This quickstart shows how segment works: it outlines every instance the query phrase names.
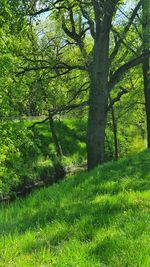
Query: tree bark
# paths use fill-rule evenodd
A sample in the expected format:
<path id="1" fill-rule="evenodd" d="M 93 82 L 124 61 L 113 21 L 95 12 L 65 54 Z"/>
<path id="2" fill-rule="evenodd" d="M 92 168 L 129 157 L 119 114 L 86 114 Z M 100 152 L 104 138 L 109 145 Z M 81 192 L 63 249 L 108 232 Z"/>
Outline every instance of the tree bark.
<path id="1" fill-rule="evenodd" d="M 99 164 L 104 162 L 104 152 L 105 134 L 105 130 L 107 117 L 108 95 L 108 81 L 109 61 L 108 57 L 109 49 L 109 33 L 110 21 L 106 19 L 101 25 L 97 20 L 96 29 L 96 36 L 94 42 L 93 57 L 93 61 L 90 68 L 90 73 L 91 83 L 89 101 L 89 112 L 88 123 L 87 146 L 87 152 L 88 170 L 92 169 Z M 98 19 L 96 16 L 96 20 Z"/>
<path id="2" fill-rule="evenodd" d="M 88 130 L 87 141 L 87 150 L 88 170 L 89 170 L 93 168 L 100 163 L 104 163 L 104 152 L 105 134 L 105 130 L 107 115 L 107 103 L 108 99 L 107 84 L 107 80 L 105 76 L 105 71 L 99 72 L 98 70 L 98 66 L 93 66 L 93 70 L 91 74 L 91 86 L 89 104 Z M 103 68 L 104 67 L 105 63 L 104 62 Z"/>
<path id="3" fill-rule="evenodd" d="M 150 58 L 148 58 L 144 60 L 143 65 L 143 70 L 144 86 L 145 104 L 146 115 L 147 129 L 147 147 L 150 148 Z M 150 50 L 150 1 L 148 0 L 144 0 L 142 1 L 143 13 L 143 48 L 144 52 L 146 52 Z"/>

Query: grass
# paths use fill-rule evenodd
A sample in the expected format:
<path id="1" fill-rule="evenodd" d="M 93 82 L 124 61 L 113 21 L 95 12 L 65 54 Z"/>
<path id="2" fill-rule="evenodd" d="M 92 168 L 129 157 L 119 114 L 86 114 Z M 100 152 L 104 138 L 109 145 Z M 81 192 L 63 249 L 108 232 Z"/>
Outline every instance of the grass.
<path id="1" fill-rule="evenodd" d="M 57 131 L 58 138 L 61 144 L 64 157 L 63 161 L 67 161 L 67 163 L 73 163 L 77 164 L 82 162 L 86 160 L 86 121 L 84 120 L 77 121 L 73 119 L 65 119 L 62 121 L 55 121 L 56 133 Z M 40 146 L 41 153 L 45 158 L 50 157 L 52 156 L 55 150 L 54 145 L 49 127 L 49 123 L 48 122 L 43 125 L 36 126 L 36 138 L 40 139 L 41 141 L 41 148 Z"/>
<path id="2" fill-rule="evenodd" d="M 81 173 L 68 177 L 63 181 L 48 188 L 42 189 L 30 195 L 25 199 L 20 199 L 15 202 L 5 206 L 0 206 L 0 267 L 30 267 L 34 266 L 41 267 L 47 266 L 70 267 L 150 267 L 150 261 L 150 178 L 150 151 L 145 151 L 136 156 L 121 160 L 117 163 L 108 163 L 98 167 L 94 170 L 88 173 Z"/>

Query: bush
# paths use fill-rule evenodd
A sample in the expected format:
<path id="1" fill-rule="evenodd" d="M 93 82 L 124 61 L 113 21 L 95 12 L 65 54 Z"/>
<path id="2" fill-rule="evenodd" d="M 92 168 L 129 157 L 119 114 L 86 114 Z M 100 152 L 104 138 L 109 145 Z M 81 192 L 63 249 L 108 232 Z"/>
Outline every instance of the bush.
<path id="1" fill-rule="evenodd" d="M 34 137 L 32 132 L 25 127 L 24 123 L 18 122 L 6 122 L 1 124 L 0 129 L 0 133 L 1 137 L 0 142 L 0 193 L 1 197 L 9 193 L 12 189 L 16 188 L 22 183 L 26 183 L 35 178 L 34 167 L 38 157 L 39 151 L 37 144 L 34 143 Z"/>

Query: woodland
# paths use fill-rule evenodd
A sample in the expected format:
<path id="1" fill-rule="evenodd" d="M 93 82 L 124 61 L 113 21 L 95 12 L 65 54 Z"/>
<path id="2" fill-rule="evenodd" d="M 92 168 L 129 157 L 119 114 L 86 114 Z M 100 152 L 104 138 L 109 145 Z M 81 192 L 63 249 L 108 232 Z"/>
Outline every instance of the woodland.
<path id="1" fill-rule="evenodd" d="M 150 0 L 4 0 L 0 0 L 0 189 L 0 266 L 29 266 L 112 267 L 146 267 L 150 266 L 149 233 L 150 163 L 150 9 Z"/>
<path id="2" fill-rule="evenodd" d="M 0 111 L 1 122 L 0 127 L 1 134 L 0 159 L 1 195 L 20 184 L 28 182 L 45 175 L 39 172 L 49 172 L 50 165 L 75 165 L 86 163 L 86 157 L 88 170 L 92 169 L 105 161 L 114 160 L 150 147 L 150 105 L 149 58 L 150 36 L 150 4 L 148 0 L 130 3 L 130 1 L 16 1 L 1 1 L 1 47 L 0 100 L 1 104 Z M 69 135 L 70 130 L 74 131 L 74 137 Z M 77 142 L 79 147 L 73 149 Z"/>

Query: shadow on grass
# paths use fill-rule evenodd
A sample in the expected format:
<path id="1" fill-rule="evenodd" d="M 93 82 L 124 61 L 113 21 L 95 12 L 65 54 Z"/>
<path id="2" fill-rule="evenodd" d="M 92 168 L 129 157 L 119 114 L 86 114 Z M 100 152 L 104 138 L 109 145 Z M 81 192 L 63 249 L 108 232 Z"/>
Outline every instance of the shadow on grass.
<path id="1" fill-rule="evenodd" d="M 121 161 L 117 163 L 111 163 L 105 164 L 88 173 L 81 173 L 58 184 L 35 193 L 31 195 L 24 201 L 17 202 L 2 210 L 4 217 L 0 221 L 0 230 L 1 236 L 6 237 L 15 233 L 21 236 L 27 231 L 31 231 L 35 237 L 29 246 L 25 246 L 24 249 L 27 252 L 37 251 L 52 246 L 56 247 L 74 237 L 82 242 L 92 242 L 99 230 L 112 228 L 119 219 L 121 224 L 124 217 L 124 213 L 132 211 L 131 218 L 130 227 L 135 228 L 135 223 L 134 219 L 137 215 L 141 220 L 143 214 L 138 212 L 142 210 L 141 203 L 134 196 L 135 191 L 143 192 L 150 188 L 149 178 L 150 176 L 150 164 L 148 164 L 150 158 L 149 151 L 140 154 L 136 157 Z M 101 260 L 109 263 L 109 257 L 111 258 L 118 249 L 128 245 L 122 241 L 116 231 L 115 234 L 111 234 L 105 237 L 92 248 L 89 248 L 88 254 L 96 256 L 100 255 Z M 143 226 L 137 230 L 137 235 L 142 234 Z M 132 232 L 131 235 L 133 236 L 136 234 Z"/>

